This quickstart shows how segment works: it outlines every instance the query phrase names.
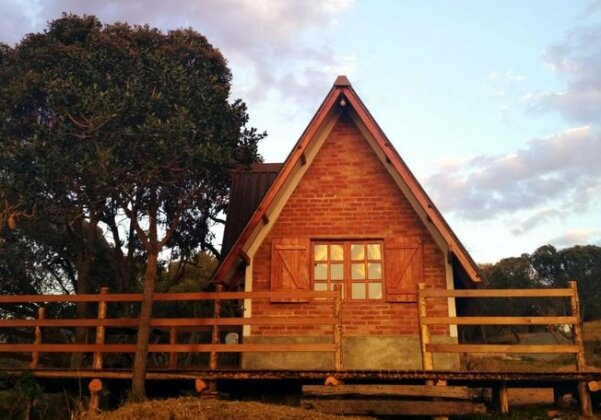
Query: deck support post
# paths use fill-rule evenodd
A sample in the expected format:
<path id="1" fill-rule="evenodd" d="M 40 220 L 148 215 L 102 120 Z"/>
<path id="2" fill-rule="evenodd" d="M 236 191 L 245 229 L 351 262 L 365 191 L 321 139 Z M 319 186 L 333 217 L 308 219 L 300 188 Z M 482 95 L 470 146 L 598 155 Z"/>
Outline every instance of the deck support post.
<path id="1" fill-rule="evenodd" d="M 506 380 L 501 382 L 493 386 L 493 401 L 498 411 L 499 411 L 503 414 L 509 414 L 509 408 L 508 389 Z"/>
<path id="2" fill-rule="evenodd" d="M 418 286 L 418 318 L 420 338 L 420 344 L 422 360 L 422 366 L 423 370 L 433 370 L 433 355 L 427 348 L 431 341 L 430 333 L 427 325 L 422 322 L 423 318 L 427 318 L 427 311 L 426 300 L 421 293 L 426 289 L 425 283 L 420 283 Z"/>
<path id="3" fill-rule="evenodd" d="M 336 346 L 335 357 L 335 367 L 336 371 L 341 371 L 343 368 L 343 359 L 342 336 L 342 312 L 341 308 L 342 304 L 342 290 L 340 285 L 335 285 L 334 290 L 338 293 L 334 300 L 334 316 L 336 324 L 334 326 L 334 334 L 333 341 Z"/>
<path id="4" fill-rule="evenodd" d="M 98 302 L 97 320 L 102 320 L 106 319 L 107 311 L 107 303 L 104 299 Z M 101 325 L 97 325 L 96 330 L 95 343 L 102 346 L 105 342 L 105 327 Z M 103 352 L 95 352 L 93 356 L 93 369 L 103 369 Z M 102 287 L 100 290 L 100 295 L 106 296 L 109 292 L 109 287 Z"/>
<path id="5" fill-rule="evenodd" d="M 209 357 L 209 369 L 213 370 L 217 369 L 218 365 L 218 353 L 212 350 Z M 221 315 L 221 303 L 220 299 L 214 299 L 213 316 L 214 319 L 219 319 Z M 214 344 L 219 344 L 220 341 L 219 336 L 219 326 L 214 324 L 212 328 L 211 343 Z M 217 386 L 216 381 L 212 380 L 208 382 L 209 389 L 212 393 L 217 391 Z M 216 292 L 219 293 L 223 292 L 223 285 L 219 283 L 216 287 Z"/>
<path id="6" fill-rule="evenodd" d="M 173 351 L 169 353 L 168 365 L 169 369 L 173 370 L 177 368 L 177 353 Z M 169 330 L 169 341 L 170 345 L 174 345 L 177 344 L 177 331 L 176 327 L 172 326 Z"/>
<path id="7" fill-rule="evenodd" d="M 103 382 L 97 378 L 93 378 L 88 385 L 88 388 L 90 392 L 90 397 L 88 407 L 88 413 L 93 416 L 97 414 L 99 410 L 102 388 L 103 390 Z"/>
<path id="8" fill-rule="evenodd" d="M 42 332 L 41 328 L 37 325 L 34 332 L 34 345 L 42 344 Z M 39 362 L 40 352 L 34 351 L 32 354 L 32 359 L 30 363 L 30 368 L 35 370 L 38 366 Z M 37 317 L 39 321 L 45 319 L 45 307 L 39 307 Z"/>
<path id="9" fill-rule="evenodd" d="M 573 327 L 573 334 L 574 344 L 578 346 L 578 351 L 576 354 L 576 362 L 577 370 L 581 372 L 586 370 L 586 363 L 585 356 L 582 320 L 580 314 L 580 305 L 576 281 L 568 281 L 569 288 L 573 291 L 570 297 L 570 303 L 572 315 L 577 319 Z M 577 388 L 582 416 L 592 416 L 593 414 L 591 399 L 589 390 L 586 382 L 579 382 Z"/>
<path id="10" fill-rule="evenodd" d="M 426 300 L 422 294 L 422 293 L 426 288 L 426 283 L 418 283 L 418 296 L 417 300 L 418 310 L 418 320 L 420 339 L 420 347 L 422 359 L 422 366 L 423 370 L 434 370 L 433 359 L 433 354 L 428 351 L 427 347 L 431 342 L 430 332 L 427 324 L 423 323 L 423 318 L 427 318 L 427 307 Z M 448 416 L 434 416 L 432 420 L 448 420 Z M 425 385 L 434 385 L 434 380 L 427 380 Z M 447 385 L 441 383 L 441 386 Z"/>

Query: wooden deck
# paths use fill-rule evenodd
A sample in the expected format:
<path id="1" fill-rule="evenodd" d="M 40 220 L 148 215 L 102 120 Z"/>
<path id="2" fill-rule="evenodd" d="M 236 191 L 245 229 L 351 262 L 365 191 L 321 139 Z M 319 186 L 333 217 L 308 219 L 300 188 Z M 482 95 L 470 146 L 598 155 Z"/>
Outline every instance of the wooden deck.
<path id="1" fill-rule="evenodd" d="M 577 388 L 583 415 L 592 415 L 592 408 L 587 384 L 601 382 L 601 372 L 588 370 L 584 356 L 584 344 L 576 284 L 572 281 L 566 289 L 492 290 L 436 290 L 420 285 L 417 302 L 422 361 L 422 370 L 351 370 L 344 367 L 342 344 L 341 293 L 337 291 L 288 293 L 267 291 L 155 294 L 155 302 L 170 302 L 210 300 L 213 306 L 213 316 L 204 318 L 153 318 L 151 324 L 155 329 L 167 332 L 168 341 L 149 344 L 149 353 L 164 353 L 166 357 L 161 367 L 148 370 L 146 376 L 149 381 L 180 381 L 193 380 L 197 382 L 287 380 L 318 384 L 329 378 L 348 383 L 395 384 L 420 384 L 427 387 L 435 384 L 456 385 L 471 387 L 491 387 L 498 391 L 498 399 L 507 402 L 507 387 L 556 387 L 562 384 Z M 30 356 L 28 368 L 0 368 L 1 373 L 17 376 L 27 372 L 41 380 L 65 379 L 90 380 L 91 401 L 97 402 L 102 380 L 131 380 L 131 369 L 116 369 L 108 365 L 105 355 L 109 353 L 135 353 L 135 345 L 110 342 L 107 330 L 114 328 L 135 328 L 139 321 L 135 318 L 107 318 L 107 306 L 116 302 L 140 302 L 141 294 L 110 294 L 103 288 L 97 295 L 0 296 L 1 305 L 34 302 L 40 304 L 37 319 L 0 319 L 0 328 L 33 329 L 33 342 L 0 343 L 0 354 Z M 573 344 L 547 345 L 436 344 L 431 342 L 430 327 L 434 325 L 521 325 L 569 324 L 572 328 Z M 570 314 L 565 316 L 522 317 L 434 317 L 427 314 L 427 299 L 456 298 L 499 298 L 537 297 L 569 299 Z M 511 372 L 435 370 L 433 355 L 437 352 L 448 353 L 544 353 L 572 355 L 576 362 L 576 371 Z M 244 353 L 248 352 L 326 352 L 334 355 L 335 368 L 331 370 L 249 370 L 219 366 L 217 354 L 222 353 Z M 253 325 L 279 325 L 324 326 L 330 330 L 330 343 L 289 343 L 267 344 L 243 343 L 223 344 L 221 334 L 227 331 Z M 240 302 L 251 299 L 275 299 L 306 299 L 317 305 L 326 305 L 331 311 L 329 316 L 222 317 L 221 302 L 228 300 Z M 96 317 L 85 319 L 47 319 L 44 306 L 54 302 L 85 302 L 97 304 Z M 45 353 L 87 353 L 93 355 L 87 366 L 77 369 L 44 367 L 40 357 Z M 45 342 L 45 330 L 55 328 L 91 328 L 95 333 L 93 343 Z M 181 365 L 180 353 L 208 353 L 208 364 L 205 369 Z M 181 332 L 202 331 L 210 333 L 208 342 L 177 342 Z M 506 413 L 509 406 L 501 404 L 501 410 Z"/>
<path id="2" fill-rule="evenodd" d="M 550 386 L 556 383 L 564 382 L 597 381 L 601 380 L 601 371 L 558 371 L 520 372 L 478 371 L 416 370 L 249 370 L 231 368 L 233 369 L 161 369 L 147 370 L 147 380 L 189 380 L 194 379 L 240 381 L 267 380 L 279 380 L 286 379 L 304 381 L 322 381 L 329 377 L 335 377 L 343 381 L 358 382 L 400 383 L 415 381 L 447 381 L 451 383 L 479 386 L 479 384 L 487 383 L 491 384 L 503 381 L 511 383 L 515 386 Z M 99 370 L 91 369 L 71 370 L 46 368 L 30 369 L 16 369 L 1 369 L 5 375 L 21 375 L 26 372 L 37 378 L 62 378 L 85 379 L 97 378 L 104 379 L 121 379 L 126 380 L 131 378 L 131 369 L 103 369 Z"/>

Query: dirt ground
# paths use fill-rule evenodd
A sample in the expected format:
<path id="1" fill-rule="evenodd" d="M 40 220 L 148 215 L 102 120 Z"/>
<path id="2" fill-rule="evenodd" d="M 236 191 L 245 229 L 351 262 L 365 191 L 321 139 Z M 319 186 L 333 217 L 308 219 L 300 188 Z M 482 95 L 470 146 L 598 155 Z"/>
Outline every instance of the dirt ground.
<path id="1" fill-rule="evenodd" d="M 264 420 L 340 420 L 341 416 L 328 415 L 309 410 L 293 407 L 253 402 L 225 401 L 213 400 L 204 400 L 197 398 L 181 398 L 175 399 L 150 401 L 137 404 L 127 404 L 117 410 L 94 416 L 82 415 L 75 420 L 212 420 L 235 419 Z M 344 416 L 344 419 L 367 420 L 371 417 L 360 417 Z"/>

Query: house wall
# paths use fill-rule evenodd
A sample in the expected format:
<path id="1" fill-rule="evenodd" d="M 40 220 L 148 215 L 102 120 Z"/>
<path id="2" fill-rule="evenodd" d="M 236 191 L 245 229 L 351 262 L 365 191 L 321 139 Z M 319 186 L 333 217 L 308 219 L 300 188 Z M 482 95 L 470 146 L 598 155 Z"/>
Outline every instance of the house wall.
<path id="1" fill-rule="evenodd" d="M 324 238 L 363 238 L 382 239 L 393 236 L 420 236 L 423 240 L 423 281 L 431 287 L 446 288 L 445 257 L 408 201 L 403 195 L 350 117 L 342 114 L 300 182 L 288 200 L 272 228 L 255 253 L 252 266 L 252 290 L 270 290 L 271 242 L 273 238 L 297 237 Z M 342 306 L 343 332 L 347 363 L 356 359 L 355 368 L 377 368 L 374 361 L 362 363 L 356 355 L 367 352 L 384 355 L 392 352 L 392 357 L 398 360 L 397 365 L 388 367 L 410 368 L 421 361 L 416 337 L 418 331 L 416 302 L 393 303 L 375 301 L 371 302 L 344 302 Z M 244 342 L 281 342 L 284 336 L 297 336 L 298 340 L 327 341 L 331 336 L 331 327 L 295 326 L 253 326 Z M 296 315 L 301 316 L 332 316 L 331 305 L 302 303 L 270 303 L 266 301 L 253 301 L 252 316 Z M 448 316 L 447 300 L 429 300 L 428 313 L 432 315 Z M 274 361 L 274 355 L 245 355 L 246 367 L 264 367 L 261 362 Z M 304 354 L 304 364 L 325 363 L 324 355 Z M 448 336 L 448 326 L 430 328 L 434 335 Z M 417 361 L 407 366 L 407 357 L 398 355 L 402 348 L 401 354 L 410 355 Z"/>

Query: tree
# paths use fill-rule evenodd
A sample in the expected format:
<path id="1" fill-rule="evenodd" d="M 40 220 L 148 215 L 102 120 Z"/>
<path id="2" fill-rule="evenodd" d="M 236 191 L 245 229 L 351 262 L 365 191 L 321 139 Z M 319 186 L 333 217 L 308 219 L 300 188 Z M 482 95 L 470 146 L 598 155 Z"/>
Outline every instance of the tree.
<path id="1" fill-rule="evenodd" d="M 93 245 L 98 225 L 111 233 L 117 261 L 122 251 L 138 244 L 146 260 L 142 283 L 143 295 L 131 393 L 132 400 L 143 400 L 152 301 L 160 251 L 169 246 L 179 256 L 192 256 L 197 249 L 212 250 L 210 225 L 226 205 L 230 170 L 236 166 L 258 160 L 257 143 L 264 135 L 245 127 L 248 120 L 245 104 L 239 100 L 229 102 L 231 74 L 222 55 L 200 34 L 190 29 L 165 33 L 153 28 L 125 24 L 103 25 L 93 16 L 64 15 L 51 23 L 45 33 L 29 35 L 14 48 L 1 47 L 0 98 L 0 167 L 8 169 L 0 177 L 15 196 L 22 197 L 25 208 L 42 205 L 57 210 L 48 212 L 51 219 L 63 217 L 66 227 L 79 227 L 75 232 L 80 239 L 81 264 L 77 269 L 77 283 L 90 276 L 86 264 L 94 259 Z M 118 222 L 118 218 L 127 218 L 127 223 Z M 125 273 L 122 280 L 131 278 Z"/>

